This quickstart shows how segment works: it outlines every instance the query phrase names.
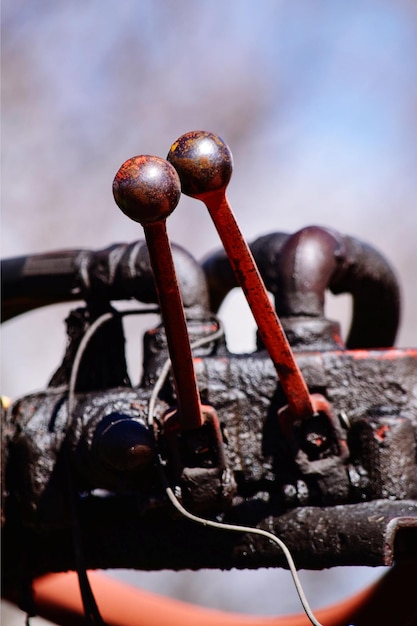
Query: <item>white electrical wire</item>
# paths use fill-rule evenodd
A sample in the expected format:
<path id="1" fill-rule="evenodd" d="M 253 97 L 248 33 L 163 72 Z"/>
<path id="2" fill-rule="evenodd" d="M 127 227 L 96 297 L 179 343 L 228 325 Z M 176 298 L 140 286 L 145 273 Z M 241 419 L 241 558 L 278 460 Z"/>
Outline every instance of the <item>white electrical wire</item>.
<path id="1" fill-rule="evenodd" d="M 200 517 L 195 515 L 184 508 L 175 495 L 167 480 L 162 461 L 158 454 L 158 461 L 166 493 L 173 506 L 185 517 L 192 521 L 205 526 L 227 531 L 252 534 L 265 537 L 279 546 L 283 552 L 287 561 L 299 599 L 308 618 L 314 626 L 323 626 L 315 617 L 304 592 L 294 561 L 290 552 L 285 543 L 275 535 L 267 531 L 254 527 L 241 526 L 232 524 L 224 523 L 213 520 Z M 159 393 L 169 373 L 171 366 L 171 362 L 168 358 L 162 368 L 154 387 L 149 401 L 148 410 L 148 425 L 153 428 L 155 422 L 154 413 L 155 404 Z M 224 333 L 223 328 L 219 325 L 219 329 L 210 335 L 194 342 L 190 345 L 192 350 L 207 344 L 221 337 Z"/>
<path id="2" fill-rule="evenodd" d="M 68 395 L 67 406 L 69 426 L 70 430 L 72 428 L 75 417 L 74 407 L 75 403 L 75 394 L 76 386 L 80 365 L 86 349 L 93 336 L 102 325 L 114 317 L 115 313 L 113 312 L 107 312 L 98 317 L 88 328 L 82 337 L 77 349 L 72 366 L 71 371 L 68 389 Z"/>
<path id="3" fill-rule="evenodd" d="M 186 510 L 175 496 L 167 480 L 162 462 L 158 455 L 159 464 L 167 497 L 175 508 L 185 517 L 196 523 L 221 530 L 243 533 L 249 533 L 254 535 L 263 536 L 279 546 L 283 552 L 287 561 L 299 599 L 308 618 L 314 626 L 323 626 L 315 617 L 306 597 L 291 554 L 285 543 L 275 535 L 262 529 L 219 522 L 197 516 Z M 68 389 L 68 413 L 70 426 L 74 418 L 75 390 L 80 364 L 89 342 L 99 327 L 117 315 L 121 316 L 138 313 L 138 311 L 128 311 L 121 313 L 109 312 L 102 315 L 95 320 L 84 334 L 77 349 L 72 368 Z M 163 386 L 171 368 L 171 360 L 167 359 L 163 366 L 150 396 L 148 407 L 148 425 L 153 429 L 155 422 L 155 405 L 160 391 Z M 191 346 L 192 351 L 218 339 L 225 334 L 220 324 L 218 329 L 209 335 L 193 342 Z M 141 310 L 140 312 L 146 313 L 155 311 Z"/>
<path id="4" fill-rule="evenodd" d="M 323 626 L 315 617 L 309 604 L 305 594 L 300 580 L 291 554 L 285 543 L 277 536 L 267 531 L 254 527 L 249 527 L 219 522 L 199 517 L 191 513 L 184 508 L 174 494 L 170 487 L 166 484 L 165 488 L 167 495 L 173 505 L 182 515 L 191 520 L 202 525 L 223 530 L 244 533 L 248 533 L 265 537 L 279 546 L 283 552 L 285 556 L 290 569 L 294 584 L 296 588 L 300 601 L 307 616 L 314 626 Z"/>
<path id="5" fill-rule="evenodd" d="M 84 334 L 77 348 L 71 370 L 70 378 L 68 386 L 68 398 L 67 402 L 68 418 L 70 429 L 73 425 L 74 415 L 75 395 L 76 385 L 78 377 L 80 365 L 86 349 L 93 336 L 102 325 L 115 317 L 125 317 L 129 315 L 134 315 L 160 312 L 158 308 L 144 308 L 120 312 L 112 311 L 104 313 L 95 320 L 88 328 Z"/>
<path id="6" fill-rule="evenodd" d="M 149 400 L 148 409 L 148 425 L 152 428 L 155 422 L 155 405 L 160 391 L 163 386 L 171 368 L 171 361 L 169 357 L 165 362 L 162 368 L 154 386 Z M 190 344 L 191 350 L 194 350 L 218 339 L 224 336 L 224 331 L 220 322 L 218 322 L 219 326 L 217 330 L 212 333 L 208 336 L 199 339 Z"/>

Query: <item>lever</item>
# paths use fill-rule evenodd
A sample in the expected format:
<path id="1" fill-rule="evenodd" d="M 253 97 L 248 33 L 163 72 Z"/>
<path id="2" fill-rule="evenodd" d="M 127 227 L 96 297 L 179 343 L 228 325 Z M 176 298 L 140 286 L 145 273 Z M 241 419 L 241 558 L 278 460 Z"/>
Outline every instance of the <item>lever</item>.
<path id="1" fill-rule="evenodd" d="M 257 324 L 260 335 L 278 374 L 283 389 L 287 399 L 289 412 L 294 416 L 305 418 L 312 416 L 315 411 L 305 382 L 276 313 L 269 299 L 268 294 L 250 250 L 241 233 L 226 195 L 226 189 L 231 177 L 233 168 L 233 157 L 227 144 L 217 135 L 204 131 L 193 131 L 183 135 L 173 143 L 167 157 L 178 173 L 181 181 L 182 192 L 189 196 L 203 201 L 207 207 L 220 237 L 238 282 L 244 292 Z"/>
<path id="2" fill-rule="evenodd" d="M 178 175 L 174 168 L 165 160 L 155 156 L 142 155 L 133 157 L 122 164 L 115 177 L 113 184 L 113 193 L 116 203 L 124 214 L 134 221 L 139 222 L 143 227 L 148 249 L 163 321 L 165 328 L 177 396 L 179 419 L 182 430 L 192 430 L 200 427 L 203 423 L 202 412 L 183 306 L 166 229 L 166 219 L 173 211 L 178 203 L 181 193 L 181 187 Z"/>

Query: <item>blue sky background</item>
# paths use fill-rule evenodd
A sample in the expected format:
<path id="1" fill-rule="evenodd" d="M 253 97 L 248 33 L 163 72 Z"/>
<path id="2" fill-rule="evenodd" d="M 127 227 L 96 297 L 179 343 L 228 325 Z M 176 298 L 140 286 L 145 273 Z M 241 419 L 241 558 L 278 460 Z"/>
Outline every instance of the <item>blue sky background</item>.
<path id="1" fill-rule="evenodd" d="M 386 254 L 402 279 L 404 306 L 399 345 L 415 345 L 417 197 L 417 4 L 411 0 L 296 0 L 266 0 L 256 3 L 246 0 L 126 0 L 50 1 L 2 0 L 2 257 L 67 247 L 101 248 L 115 242 L 143 238 L 140 228 L 123 216 L 114 204 L 111 192 L 113 178 L 122 161 L 141 152 L 165 156 L 172 142 L 184 132 L 200 128 L 219 133 L 234 153 L 235 171 L 227 192 L 244 234 L 250 240 L 272 230 L 294 231 L 309 224 L 327 225 L 369 242 Z M 3 330 L 3 390 L 13 396 L 45 385 L 64 348 L 63 319 L 69 307 L 58 306 L 9 322 Z M 202 205 L 185 197 L 167 223 L 170 236 L 200 258 L 219 247 L 218 237 Z M 242 300 L 235 293 L 223 313 L 232 350 L 248 349 L 253 343 L 253 324 Z M 142 329 L 132 325 L 131 359 L 137 363 Z M 344 320 L 350 315 L 345 301 L 340 305 L 331 300 L 328 307 Z M 253 593 L 273 612 L 280 599 L 268 594 Z M 236 601 L 244 604 L 249 594 L 236 591 Z M 226 603 L 213 578 L 209 586 Z M 323 572 L 328 588 L 335 575 Z"/>

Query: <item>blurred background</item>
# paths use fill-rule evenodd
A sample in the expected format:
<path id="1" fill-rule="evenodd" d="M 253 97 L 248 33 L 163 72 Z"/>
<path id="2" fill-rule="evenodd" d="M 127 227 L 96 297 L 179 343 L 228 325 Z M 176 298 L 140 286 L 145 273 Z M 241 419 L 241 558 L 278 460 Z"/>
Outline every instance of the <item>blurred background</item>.
<path id="1" fill-rule="evenodd" d="M 143 238 L 141 227 L 128 220 L 115 206 L 110 188 L 117 169 L 128 158 L 139 153 L 166 156 L 172 142 L 185 131 L 203 129 L 219 133 L 232 149 L 236 168 L 227 193 L 246 239 L 277 230 L 292 232 L 311 224 L 329 226 L 368 242 L 385 254 L 399 275 L 403 292 L 402 324 L 397 343 L 401 346 L 416 346 L 417 285 L 415 280 L 417 219 L 417 4 L 412 0 L 364 0 L 346 3 L 332 0 L 264 0 L 258 3 L 248 0 L 136 0 L 38 1 L 2 0 L 2 258 L 62 248 L 102 248 L 113 243 Z M 139 585 L 197 603 L 241 612 L 271 614 L 297 612 L 300 608 L 287 571 L 250 572 L 113 573 Z M 14 397 L 44 386 L 62 357 L 65 344 L 64 321 L 70 307 L 61 305 L 27 314 L 5 324 L 2 333 L 2 393 Z M 169 236 L 200 259 L 219 247 L 219 239 L 202 204 L 184 197 L 168 222 Z M 315 607 L 337 600 L 381 573 L 379 569 L 338 568 L 321 572 L 301 572 L 307 595 Z M 233 292 L 221 308 L 230 350 L 249 351 L 254 347 L 254 325 L 241 294 Z M 140 376 L 142 332 L 156 320 L 127 323 L 129 364 L 135 380 Z M 349 301 L 343 297 L 328 299 L 328 317 L 339 318 L 345 331 L 349 321 Z M 8 611 L 4 624 L 22 623 L 23 616 Z"/>

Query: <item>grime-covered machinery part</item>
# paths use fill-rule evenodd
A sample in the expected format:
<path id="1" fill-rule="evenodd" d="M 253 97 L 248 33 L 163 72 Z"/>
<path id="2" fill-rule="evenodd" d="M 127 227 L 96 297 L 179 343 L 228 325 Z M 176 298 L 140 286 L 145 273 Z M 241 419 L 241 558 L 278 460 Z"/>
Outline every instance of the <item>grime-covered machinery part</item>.
<path id="1" fill-rule="evenodd" d="M 314 429 L 296 430 L 296 438 L 287 439 L 276 417 L 284 399 L 273 367 L 263 350 L 251 355 L 207 355 L 196 360 L 196 373 L 202 400 L 216 408 L 224 436 L 226 464 L 238 483 L 236 496 L 221 516 L 222 520 L 274 530 L 290 545 L 299 567 L 317 568 L 348 564 L 377 565 L 390 564 L 394 558 L 415 554 L 417 515 L 417 476 L 416 467 L 417 405 L 414 393 L 417 351 L 394 350 L 299 352 L 296 359 L 310 388 L 324 390 L 341 422 L 350 456 L 344 460 L 332 444 L 319 459 L 321 442 L 329 433 L 327 421 L 314 423 Z M 97 435 L 116 414 L 145 426 L 150 388 L 125 388 L 76 394 L 75 421 L 70 443 L 71 468 L 80 497 L 79 511 L 88 567 L 133 567 L 139 569 L 222 567 L 257 567 L 285 565 L 282 554 L 259 539 L 204 529 L 180 517 L 168 507 L 157 474 L 149 464 L 147 470 L 115 471 L 98 454 Z M 14 576 L 21 565 L 15 558 L 23 544 L 36 573 L 72 568 L 71 527 L 65 484 L 65 453 L 68 417 L 65 391 L 56 388 L 21 399 L 8 411 L 5 426 L 9 456 L 6 476 L 7 489 L 4 569 Z M 160 420 L 174 400 L 172 383 L 156 406 L 156 418 Z M 207 490 L 211 490 L 210 472 L 206 472 Z"/>
<path id="2" fill-rule="evenodd" d="M 400 318 L 400 291 L 395 273 L 385 258 L 371 246 L 353 237 L 342 235 L 336 231 L 318 226 L 309 226 L 291 235 L 283 233 L 273 233 L 259 238 L 250 245 L 251 250 L 267 288 L 275 296 L 275 308 L 290 339 L 297 336 L 296 327 L 304 326 L 304 338 L 299 339 L 302 344 L 306 339 L 306 327 L 314 325 L 314 320 L 324 320 L 325 289 L 335 294 L 347 293 L 352 295 L 353 307 L 351 327 L 345 345 L 351 349 L 364 348 L 388 347 L 394 344 Z M 227 257 L 221 249 L 202 262 L 207 278 L 213 310 L 218 310 L 227 293 L 237 285 Z"/>
<path id="3" fill-rule="evenodd" d="M 416 553 L 417 499 L 416 443 L 417 437 L 416 350 L 391 348 L 398 320 L 398 287 L 393 273 L 381 256 L 364 244 L 322 228 L 311 227 L 293 235 L 275 234 L 261 238 L 251 246 L 268 288 L 274 294 L 299 367 L 310 394 L 323 398 L 332 409 L 293 423 L 291 429 L 282 417 L 287 401 L 273 364 L 261 344 L 253 354 L 233 355 L 216 332 L 220 322 L 208 311 L 206 278 L 202 269 L 181 252 L 185 272 L 179 272 L 191 341 L 209 338 L 194 351 L 194 364 L 201 401 L 216 412 L 215 437 L 202 438 L 190 454 L 180 431 L 170 439 L 164 429 L 170 411 L 177 401 L 172 376 L 165 378 L 153 410 L 157 433 L 148 429 L 150 397 L 168 356 L 166 336 L 162 325 L 145 333 L 144 368 L 141 384 L 132 387 L 127 377 L 121 325 L 117 313 L 93 335 L 81 359 L 69 409 L 68 388 L 81 339 L 103 313 L 114 315 L 109 300 L 134 296 L 146 301 L 156 301 L 144 243 L 112 247 L 89 259 L 91 274 L 83 274 L 81 260 L 76 274 L 85 291 L 72 292 L 74 256 L 68 262 L 71 270 L 61 284 L 53 271 L 49 297 L 43 257 L 36 260 L 32 287 L 28 277 L 8 278 L 18 289 L 7 298 L 15 313 L 61 299 L 87 297 L 87 306 L 68 316 L 69 343 L 64 361 L 45 391 L 16 400 L 4 413 L 3 444 L 5 449 L 4 574 L 9 578 L 75 568 L 68 477 L 74 485 L 86 567 L 156 569 L 259 567 L 285 565 L 284 556 L 269 543 L 245 534 L 227 534 L 198 526 L 182 518 L 168 506 L 154 460 L 160 453 L 169 479 L 181 497 L 181 479 L 188 503 L 202 507 L 207 515 L 231 522 L 273 530 L 287 542 L 298 567 L 317 568 L 348 564 L 381 565 Z M 324 290 L 347 290 L 357 300 L 355 340 L 361 349 L 347 349 L 323 315 Z M 222 255 L 213 256 L 207 276 L 221 285 L 210 290 L 219 304 L 234 284 Z M 377 340 L 375 333 L 367 341 L 362 309 L 385 305 L 377 348 L 370 348 Z M 209 448 L 214 440 L 221 463 L 214 464 Z M 29 296 L 22 310 L 18 300 L 27 287 Z M 96 357 L 110 375 L 95 367 Z"/>
<path id="4" fill-rule="evenodd" d="M 30 255 L 2 260 L 1 264 L 2 276 L 2 321 L 36 308 L 55 303 L 80 300 L 102 302 L 117 300 L 127 300 L 133 298 L 144 303 L 158 303 L 147 246 L 144 240 L 129 244 L 116 244 L 102 250 L 69 250 Z M 180 246 L 173 244 L 172 249 L 183 302 L 188 319 L 200 319 L 207 316 L 208 305 L 208 294 L 202 270 L 192 255 Z"/>

